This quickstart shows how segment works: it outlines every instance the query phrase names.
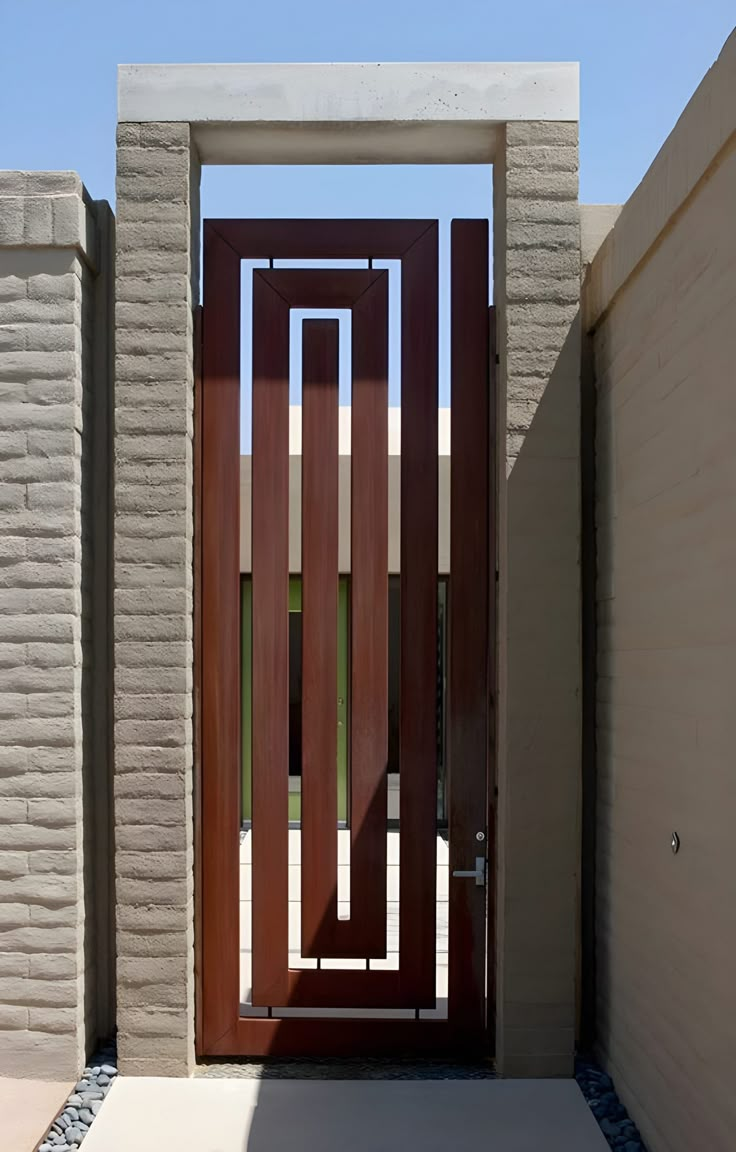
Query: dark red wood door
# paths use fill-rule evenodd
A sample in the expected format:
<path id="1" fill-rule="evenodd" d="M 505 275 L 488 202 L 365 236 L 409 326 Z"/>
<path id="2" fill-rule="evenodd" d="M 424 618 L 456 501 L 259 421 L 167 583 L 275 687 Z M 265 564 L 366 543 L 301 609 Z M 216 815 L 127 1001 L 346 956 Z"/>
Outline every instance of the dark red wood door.
<path id="1" fill-rule="evenodd" d="M 449 474 L 440 482 L 438 224 L 433 221 L 206 221 L 205 225 L 202 388 L 198 429 L 199 587 L 197 623 L 201 748 L 199 1052 L 216 1055 L 436 1052 L 491 1052 L 493 923 L 493 788 L 492 699 L 495 623 L 494 379 L 488 301 L 488 226 L 486 221 L 454 221 L 451 236 L 451 421 Z M 252 823 L 241 829 L 240 472 L 240 261 L 266 258 L 272 267 L 252 269 L 252 426 L 250 543 L 252 592 L 251 721 Z M 290 312 L 295 308 L 351 311 L 350 483 L 340 478 L 339 321 L 306 317 L 302 327 L 300 491 L 290 476 Z M 337 744 L 338 614 L 342 522 L 349 491 L 349 803 L 345 827 L 338 822 Z M 290 590 L 290 516 L 300 520 L 301 640 L 300 820 L 289 822 Z M 372 264 L 400 260 L 400 457 L 392 488 L 389 436 L 390 272 Z M 390 629 L 390 527 L 399 514 L 398 628 Z M 398 763 L 389 774 L 389 655 L 396 662 Z M 449 510 L 449 574 L 439 603 L 441 496 Z M 273 261 L 342 260 L 364 261 L 363 268 L 273 268 Z M 438 783 L 443 785 L 447 804 L 438 810 Z"/>

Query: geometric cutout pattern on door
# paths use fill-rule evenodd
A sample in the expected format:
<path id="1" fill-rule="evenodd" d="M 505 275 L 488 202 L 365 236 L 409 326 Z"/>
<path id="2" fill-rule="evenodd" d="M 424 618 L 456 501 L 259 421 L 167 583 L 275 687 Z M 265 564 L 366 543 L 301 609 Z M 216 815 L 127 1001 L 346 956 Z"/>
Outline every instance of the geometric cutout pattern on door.
<path id="1" fill-rule="evenodd" d="M 353 315 L 351 665 L 350 920 L 337 918 L 336 714 L 338 366 L 336 321 L 306 320 L 303 337 L 302 575 L 303 579 L 302 950 L 304 957 L 378 959 L 386 956 L 387 560 L 388 275 L 378 270 L 297 269 L 253 270 L 253 342 L 252 677 L 253 1004 L 274 1008 L 431 1008 L 435 1005 L 437 528 L 438 228 L 434 221 L 206 221 L 205 230 L 200 486 L 202 587 L 200 612 L 202 741 L 201 1052 L 224 1055 L 449 1049 L 459 1042 L 483 1046 L 485 1034 L 486 888 L 471 893 L 466 881 L 450 880 L 449 1016 L 447 1020 L 250 1018 L 239 1015 L 237 920 L 239 813 L 239 638 L 238 484 L 240 259 L 401 259 L 401 604 L 399 960 L 398 970 L 290 968 L 288 933 L 288 532 L 289 308 L 351 308 Z M 487 221 L 453 222 L 452 402 L 459 412 L 452 425 L 450 656 L 448 701 L 450 862 L 455 869 L 485 850 L 488 759 L 488 653 L 492 638 L 490 563 L 492 366 L 489 353 Z"/>

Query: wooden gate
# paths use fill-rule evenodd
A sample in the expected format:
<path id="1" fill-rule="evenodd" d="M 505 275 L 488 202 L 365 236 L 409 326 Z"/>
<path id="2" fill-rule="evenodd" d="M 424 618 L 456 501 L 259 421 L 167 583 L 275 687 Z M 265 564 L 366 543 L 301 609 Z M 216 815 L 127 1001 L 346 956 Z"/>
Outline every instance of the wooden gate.
<path id="1" fill-rule="evenodd" d="M 229 221 L 204 224 L 204 288 L 201 393 L 197 419 L 197 643 L 200 798 L 198 809 L 198 1051 L 213 1055 L 491 1052 L 494 990 L 494 775 L 493 734 L 495 606 L 494 387 L 493 318 L 488 306 L 488 222 L 453 221 L 451 235 L 451 458 L 448 689 L 447 697 L 449 890 L 448 1001 L 445 1019 L 436 1019 L 438 444 L 438 223 L 431 221 Z M 289 314 L 292 307 L 352 310 L 349 774 L 350 917 L 338 913 L 337 702 L 338 507 L 338 321 L 304 320 L 301 490 L 302 570 L 301 954 L 313 967 L 294 966 L 289 960 L 288 629 L 289 585 Z M 248 1006 L 241 1004 L 239 959 L 240 787 L 240 288 L 242 259 L 270 260 L 270 268 L 253 270 L 252 544 L 251 699 L 252 992 Z M 392 968 L 387 955 L 388 536 L 388 271 L 372 267 L 374 259 L 401 260 L 400 669 L 399 959 Z M 366 259 L 366 268 L 273 268 L 273 261 Z"/>

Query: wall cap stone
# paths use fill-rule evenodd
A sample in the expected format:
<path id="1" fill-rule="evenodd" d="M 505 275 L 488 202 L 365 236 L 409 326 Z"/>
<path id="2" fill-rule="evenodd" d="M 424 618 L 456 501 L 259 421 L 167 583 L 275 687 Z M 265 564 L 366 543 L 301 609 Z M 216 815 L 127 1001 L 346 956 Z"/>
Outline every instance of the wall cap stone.
<path id="1" fill-rule="evenodd" d="M 64 248 L 76 249 L 93 271 L 97 270 L 97 240 L 95 222 L 95 206 L 77 173 L 72 171 L 43 171 L 1 170 L 0 175 L 0 249 Z"/>
<path id="2" fill-rule="evenodd" d="M 727 39 L 718 58 L 703 78 L 642 180 L 622 209 L 618 219 L 592 263 L 586 278 L 584 298 L 584 316 L 586 328 L 590 329 L 598 323 L 614 298 L 650 251 L 706 173 L 718 160 L 726 148 L 736 142 L 736 29 Z"/>
<path id="3" fill-rule="evenodd" d="M 580 204 L 580 224 L 581 264 L 583 268 L 590 264 L 597 254 L 607 235 L 616 222 L 622 210 L 623 205 L 605 204 Z"/>

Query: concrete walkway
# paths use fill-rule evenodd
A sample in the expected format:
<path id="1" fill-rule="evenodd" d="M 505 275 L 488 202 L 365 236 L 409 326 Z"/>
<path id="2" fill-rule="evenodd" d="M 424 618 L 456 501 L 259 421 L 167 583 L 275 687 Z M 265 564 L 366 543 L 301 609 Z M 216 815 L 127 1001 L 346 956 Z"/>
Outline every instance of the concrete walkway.
<path id="1" fill-rule="evenodd" d="M 0 1116 L 2 1120 L 2 1134 L 0 1146 L 4 1152 L 33 1152 L 39 1142 L 63 1105 L 74 1086 L 74 1082 L 43 1081 L 0 1077 Z"/>
<path id="2" fill-rule="evenodd" d="M 84 1144 L 84 1152 L 256 1152 L 482 1152 L 605 1152 L 609 1148 L 574 1081 L 533 1080 L 431 1081 L 306 1081 L 288 1080 L 121 1078 L 115 1083 Z"/>

